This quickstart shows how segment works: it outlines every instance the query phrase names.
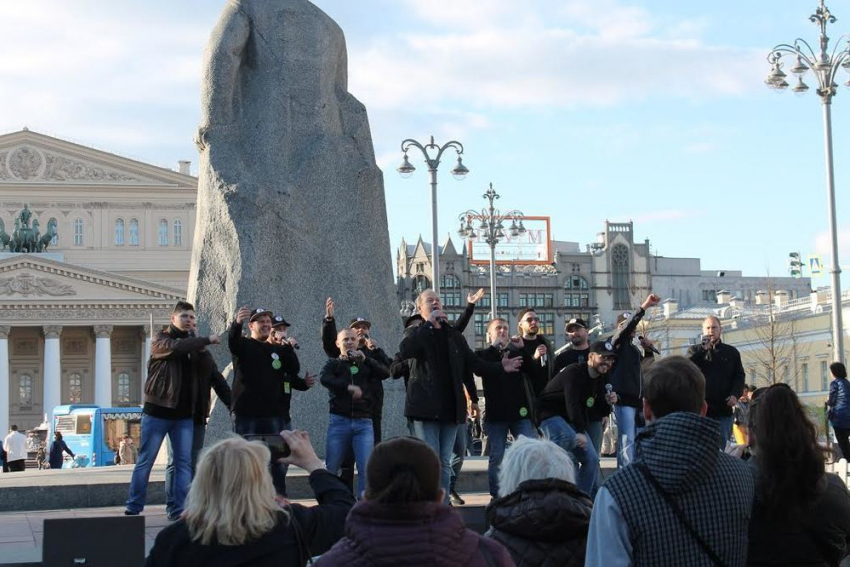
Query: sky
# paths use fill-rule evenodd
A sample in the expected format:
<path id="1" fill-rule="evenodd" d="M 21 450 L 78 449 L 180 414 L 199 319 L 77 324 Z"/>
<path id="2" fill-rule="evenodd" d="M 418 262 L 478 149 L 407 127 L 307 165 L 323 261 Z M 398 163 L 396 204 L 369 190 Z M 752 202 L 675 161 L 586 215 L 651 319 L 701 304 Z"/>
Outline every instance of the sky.
<path id="1" fill-rule="evenodd" d="M 703 2 L 648 0 L 314 0 L 344 30 L 347 39 L 350 92 L 367 106 L 378 165 L 383 169 L 393 258 L 402 237 L 413 243 L 419 235 L 431 239 L 428 173 L 420 155 L 409 155 L 418 172 L 404 180 L 396 173 L 402 139 L 461 141 L 470 175 L 459 183 L 450 176 L 454 153 L 449 151 L 439 173 L 439 229 L 442 238 L 456 230 L 459 213 L 484 206 L 483 192 L 493 182 L 503 208 L 552 217 L 552 238 L 589 244 L 606 222 L 634 221 L 636 242 L 649 238 L 653 255 L 701 258 L 703 270 L 743 270 L 744 275 L 786 275 L 789 251 L 821 256 L 830 265 L 822 109 L 816 94 L 775 93 L 764 85 L 769 49 L 799 37 L 816 44 L 818 28 L 807 19 L 817 6 L 816 0 L 766 0 Z M 24 128 L 175 170 L 178 159 L 191 159 L 196 174 L 198 155 L 192 139 L 199 122 L 201 60 L 205 44 L 225 4 L 223 0 L 138 1 L 32 0 L 0 4 L 0 134 Z M 850 164 L 850 90 L 842 86 L 832 106 L 841 263 L 850 270 L 850 218 L 846 218 Z M 833 42 L 850 29 L 850 5 L 828 2 L 839 21 L 828 29 Z M 827 276 L 812 280 L 814 285 L 830 285 Z"/>

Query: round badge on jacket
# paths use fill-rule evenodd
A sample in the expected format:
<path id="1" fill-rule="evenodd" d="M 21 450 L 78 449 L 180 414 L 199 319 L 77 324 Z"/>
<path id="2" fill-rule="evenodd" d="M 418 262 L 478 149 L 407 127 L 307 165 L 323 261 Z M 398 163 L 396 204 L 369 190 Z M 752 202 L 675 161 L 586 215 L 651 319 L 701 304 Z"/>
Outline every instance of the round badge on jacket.
<path id="1" fill-rule="evenodd" d="M 357 375 L 355 374 L 359 373 L 359 369 L 357 366 L 353 365 L 351 366 L 350 367 L 350 373 L 353 375 Z"/>
<path id="2" fill-rule="evenodd" d="M 590 408 L 594 407 L 595 403 L 595 401 L 594 397 L 588 397 L 586 401 L 586 405 L 589 409 Z"/>
<path id="3" fill-rule="evenodd" d="M 525 417 L 528 415 L 528 409 L 525 407 L 521 407 L 519 410 L 519 415 L 524 418 Z"/>
<path id="4" fill-rule="evenodd" d="M 276 359 L 272 361 L 272 366 L 275 370 L 279 370 L 282 366 L 282 364 L 280 360 Z"/>

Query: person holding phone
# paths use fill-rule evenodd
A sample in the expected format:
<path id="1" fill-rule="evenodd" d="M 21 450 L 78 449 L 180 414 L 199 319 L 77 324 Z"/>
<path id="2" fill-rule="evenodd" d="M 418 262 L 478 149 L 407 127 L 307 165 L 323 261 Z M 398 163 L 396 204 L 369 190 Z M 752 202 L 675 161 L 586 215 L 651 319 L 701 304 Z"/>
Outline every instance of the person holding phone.
<path id="1" fill-rule="evenodd" d="M 705 319 L 702 326 L 703 336 L 700 344 L 691 346 L 687 355 L 690 360 L 696 364 L 704 374 L 706 382 L 706 401 L 709 407 L 706 416 L 719 422 L 721 436 L 718 442 L 720 450 L 724 449 L 732 434 L 733 410 L 737 404 L 745 385 L 745 372 L 743 368 L 739 351 L 734 347 L 721 341 L 722 329 L 719 318 L 712 315 Z"/>

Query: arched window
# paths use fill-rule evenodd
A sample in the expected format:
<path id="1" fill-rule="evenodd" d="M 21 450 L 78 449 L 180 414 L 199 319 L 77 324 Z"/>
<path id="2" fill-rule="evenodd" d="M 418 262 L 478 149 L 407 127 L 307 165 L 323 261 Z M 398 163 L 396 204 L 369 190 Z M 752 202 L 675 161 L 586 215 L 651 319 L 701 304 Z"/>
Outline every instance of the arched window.
<path id="1" fill-rule="evenodd" d="M 431 287 L 430 280 L 426 276 L 422 275 L 417 275 L 413 281 L 412 298 L 414 302 L 421 292 Z"/>
<path id="2" fill-rule="evenodd" d="M 68 383 L 68 403 L 73 404 L 82 402 L 82 376 L 78 373 L 73 373 L 69 376 Z"/>
<path id="3" fill-rule="evenodd" d="M 129 222 L 129 244 L 132 246 L 139 246 L 139 221 L 133 217 Z"/>
<path id="4" fill-rule="evenodd" d="M 53 232 L 53 236 L 50 243 L 50 246 L 58 246 L 58 222 L 56 218 L 51 218 L 48 222 L 47 227 L 49 232 Z"/>
<path id="5" fill-rule="evenodd" d="M 630 309 L 629 277 L 629 253 L 628 249 L 625 245 L 619 244 L 613 247 L 612 254 L 612 274 L 614 293 L 614 309 Z"/>
<path id="6" fill-rule="evenodd" d="M 161 219 L 159 223 L 158 238 L 158 244 L 161 246 L 168 246 L 168 223 L 165 219 Z"/>
<path id="7" fill-rule="evenodd" d="M 84 222 L 82 218 L 77 218 L 74 222 L 74 245 L 82 246 L 84 242 Z"/>
<path id="8" fill-rule="evenodd" d="M 178 219 L 173 222 L 173 236 L 174 246 L 178 247 L 182 246 L 182 221 Z"/>
<path id="9" fill-rule="evenodd" d="M 451 274 L 446 274 L 441 277 L 441 288 L 458 289 L 461 287 L 460 281 L 455 275 Z"/>
<path id="10" fill-rule="evenodd" d="M 114 241 L 116 246 L 123 246 L 125 239 L 125 221 L 120 218 L 115 221 L 115 230 Z"/>
<path id="11" fill-rule="evenodd" d="M 581 276 L 577 275 L 572 275 L 566 278 L 565 285 L 565 290 L 588 290 L 588 285 L 586 279 Z"/>
<path id="12" fill-rule="evenodd" d="M 117 382 L 117 399 L 118 403 L 130 403 L 130 379 L 129 374 L 125 372 L 118 373 Z"/>
<path id="13" fill-rule="evenodd" d="M 27 410 L 31 409 L 33 400 L 33 391 L 32 376 L 24 374 L 19 377 L 19 396 L 18 401 L 19 409 L 23 410 Z"/>

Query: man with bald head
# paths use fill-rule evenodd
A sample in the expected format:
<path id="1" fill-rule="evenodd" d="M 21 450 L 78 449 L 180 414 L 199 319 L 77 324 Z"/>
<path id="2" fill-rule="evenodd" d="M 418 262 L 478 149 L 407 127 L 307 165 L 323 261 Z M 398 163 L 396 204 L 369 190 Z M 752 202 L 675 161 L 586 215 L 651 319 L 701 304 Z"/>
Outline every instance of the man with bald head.
<path id="1" fill-rule="evenodd" d="M 451 475 L 452 454 L 459 424 L 464 423 L 467 415 L 465 389 L 471 399 L 473 415 L 477 413 L 477 391 L 472 374 L 477 374 L 485 378 L 499 378 L 505 372 L 517 372 L 523 359 L 505 357 L 499 362 L 487 362 L 478 357 L 469 347 L 463 335 L 449 324 L 438 295 L 432 289 L 426 289 L 417 297 L 417 306 L 425 322 L 417 327 L 408 328 L 399 347 L 401 360 L 412 359 L 405 406 L 405 415 L 409 419 L 412 434 L 426 442 L 439 455 L 442 467 L 442 487 L 448 495 Z"/>
<path id="2" fill-rule="evenodd" d="M 745 383 L 745 372 L 743 368 L 739 351 L 734 347 L 721 341 L 722 327 L 719 319 L 713 315 L 704 319 L 702 329 L 703 333 L 701 343 L 691 347 L 688 352 L 688 358 L 697 365 L 705 377 L 706 385 L 705 395 L 708 408 L 706 416 L 719 422 L 721 436 L 718 441 L 719 447 L 724 449 L 732 433 L 733 411 L 743 391 Z"/>

